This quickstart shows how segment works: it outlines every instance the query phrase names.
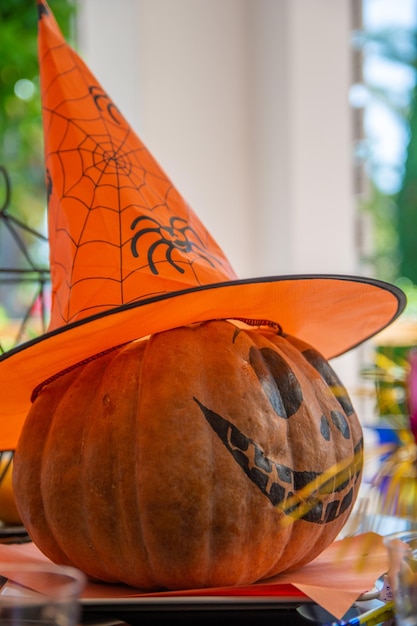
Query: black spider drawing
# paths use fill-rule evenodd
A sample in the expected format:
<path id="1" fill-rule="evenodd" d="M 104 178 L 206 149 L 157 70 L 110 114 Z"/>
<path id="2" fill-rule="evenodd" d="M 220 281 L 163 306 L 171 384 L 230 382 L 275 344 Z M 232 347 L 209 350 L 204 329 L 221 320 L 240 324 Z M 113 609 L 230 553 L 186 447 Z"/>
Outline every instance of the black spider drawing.
<path id="1" fill-rule="evenodd" d="M 170 217 L 169 226 L 162 225 L 156 220 L 147 216 L 140 216 L 135 218 L 131 225 L 131 230 L 133 230 L 144 220 L 150 224 L 137 231 L 132 238 L 131 243 L 131 249 L 133 256 L 139 257 L 139 253 L 137 249 L 138 242 L 141 237 L 149 233 L 156 233 L 159 237 L 148 249 L 147 257 L 149 266 L 153 274 L 157 275 L 159 273 L 153 258 L 156 249 L 162 246 L 166 246 L 166 250 L 165 255 L 168 262 L 180 273 L 184 273 L 186 271 L 177 263 L 172 258 L 174 251 L 178 250 L 182 253 L 194 253 L 214 268 L 214 264 L 205 253 L 205 248 L 203 243 L 198 235 L 185 219 L 177 217 Z"/>
<path id="2" fill-rule="evenodd" d="M 99 86 L 94 85 L 89 87 L 89 91 L 94 101 L 95 105 L 100 113 L 105 108 L 112 119 L 115 123 L 120 124 L 120 122 L 115 114 L 121 115 L 119 110 L 112 101 L 106 92 Z"/>

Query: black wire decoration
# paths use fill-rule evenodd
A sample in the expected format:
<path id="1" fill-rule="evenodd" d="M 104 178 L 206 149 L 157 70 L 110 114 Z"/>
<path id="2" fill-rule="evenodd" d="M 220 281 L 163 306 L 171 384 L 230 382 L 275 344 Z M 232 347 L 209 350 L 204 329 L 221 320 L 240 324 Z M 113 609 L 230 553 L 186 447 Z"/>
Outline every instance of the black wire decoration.
<path id="1" fill-rule="evenodd" d="M 50 277 L 49 268 L 39 267 L 35 261 L 28 240 L 30 238 L 32 246 L 36 242 L 42 243 L 47 242 L 47 237 L 25 224 L 8 211 L 11 197 L 11 183 L 9 175 L 5 167 L 0 164 L 0 184 L 4 189 L 4 198 L 0 208 L 0 228 L 4 229 L 3 247 L 8 236 L 17 248 L 19 259 L 18 267 L 0 267 L 0 289 L 4 287 L 11 289 L 11 294 L 17 293 L 19 288 L 26 285 L 32 286 L 34 290 L 29 302 L 25 302 L 18 317 L 16 335 L 13 339 L 13 345 L 7 348 L 18 346 L 25 338 L 30 324 L 33 320 L 35 307 L 37 310 L 36 317 L 41 333 L 46 329 L 49 312 L 46 302 Z M 0 355 L 6 351 L 2 344 L 1 332 L 0 335 Z"/>

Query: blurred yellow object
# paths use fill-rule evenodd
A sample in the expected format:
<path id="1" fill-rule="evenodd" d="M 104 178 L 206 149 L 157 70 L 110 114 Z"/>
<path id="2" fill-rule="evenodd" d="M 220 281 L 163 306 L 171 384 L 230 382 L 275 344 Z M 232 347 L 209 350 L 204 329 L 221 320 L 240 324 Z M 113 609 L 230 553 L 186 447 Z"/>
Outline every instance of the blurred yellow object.
<path id="1" fill-rule="evenodd" d="M 0 521 L 7 525 L 21 525 L 22 523 L 21 519 L 17 510 L 12 483 L 12 472 L 13 464 L 12 453 L 8 451 L 0 453 Z"/>

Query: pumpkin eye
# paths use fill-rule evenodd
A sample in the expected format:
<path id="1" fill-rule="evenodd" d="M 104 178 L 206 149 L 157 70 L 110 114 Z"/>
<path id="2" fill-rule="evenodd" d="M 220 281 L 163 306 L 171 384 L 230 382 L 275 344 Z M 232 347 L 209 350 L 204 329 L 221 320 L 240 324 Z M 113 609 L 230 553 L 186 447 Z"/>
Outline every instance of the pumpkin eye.
<path id="1" fill-rule="evenodd" d="M 273 409 L 279 417 L 288 418 L 297 413 L 303 401 L 303 395 L 301 387 L 293 371 L 283 357 L 274 350 L 266 347 L 259 349 L 251 347 L 249 354 L 249 362 L 258 378 L 263 390 L 267 397 Z"/>
<path id="2" fill-rule="evenodd" d="M 343 414 L 338 411 L 331 411 L 331 417 L 332 421 L 336 427 L 341 433 L 345 439 L 350 439 L 350 428 L 348 422 Z"/>
<path id="3" fill-rule="evenodd" d="M 302 352 L 302 353 L 305 358 L 316 370 L 321 376 L 328 386 L 338 401 L 347 416 L 353 415 L 354 410 L 346 389 L 335 372 L 321 354 L 313 349 L 309 349 Z"/>
<path id="4" fill-rule="evenodd" d="M 330 433 L 330 427 L 329 422 L 326 416 L 322 414 L 320 424 L 320 430 L 321 434 L 326 441 L 330 441 L 331 434 Z"/>

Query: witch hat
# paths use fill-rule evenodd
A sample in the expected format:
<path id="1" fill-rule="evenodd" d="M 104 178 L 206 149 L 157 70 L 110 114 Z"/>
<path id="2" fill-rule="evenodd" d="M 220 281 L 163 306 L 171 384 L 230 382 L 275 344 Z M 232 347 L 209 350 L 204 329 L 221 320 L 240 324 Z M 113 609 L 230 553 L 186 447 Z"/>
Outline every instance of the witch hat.
<path id="1" fill-rule="evenodd" d="M 243 319 L 252 324 L 277 324 L 285 333 L 297 336 L 312 345 L 328 359 L 341 354 L 371 337 L 394 320 L 406 306 L 404 293 L 392 285 L 368 278 L 336 275 L 290 275 L 239 280 L 223 252 L 133 131 L 116 106 L 77 54 L 65 41 L 46 2 L 38 0 L 39 20 L 39 53 L 44 133 L 52 298 L 50 327 L 46 333 L 9 351 L 0 357 L 0 449 L 14 448 L 34 393 L 41 386 L 65 371 L 132 340 L 194 322 L 215 319 Z"/>

